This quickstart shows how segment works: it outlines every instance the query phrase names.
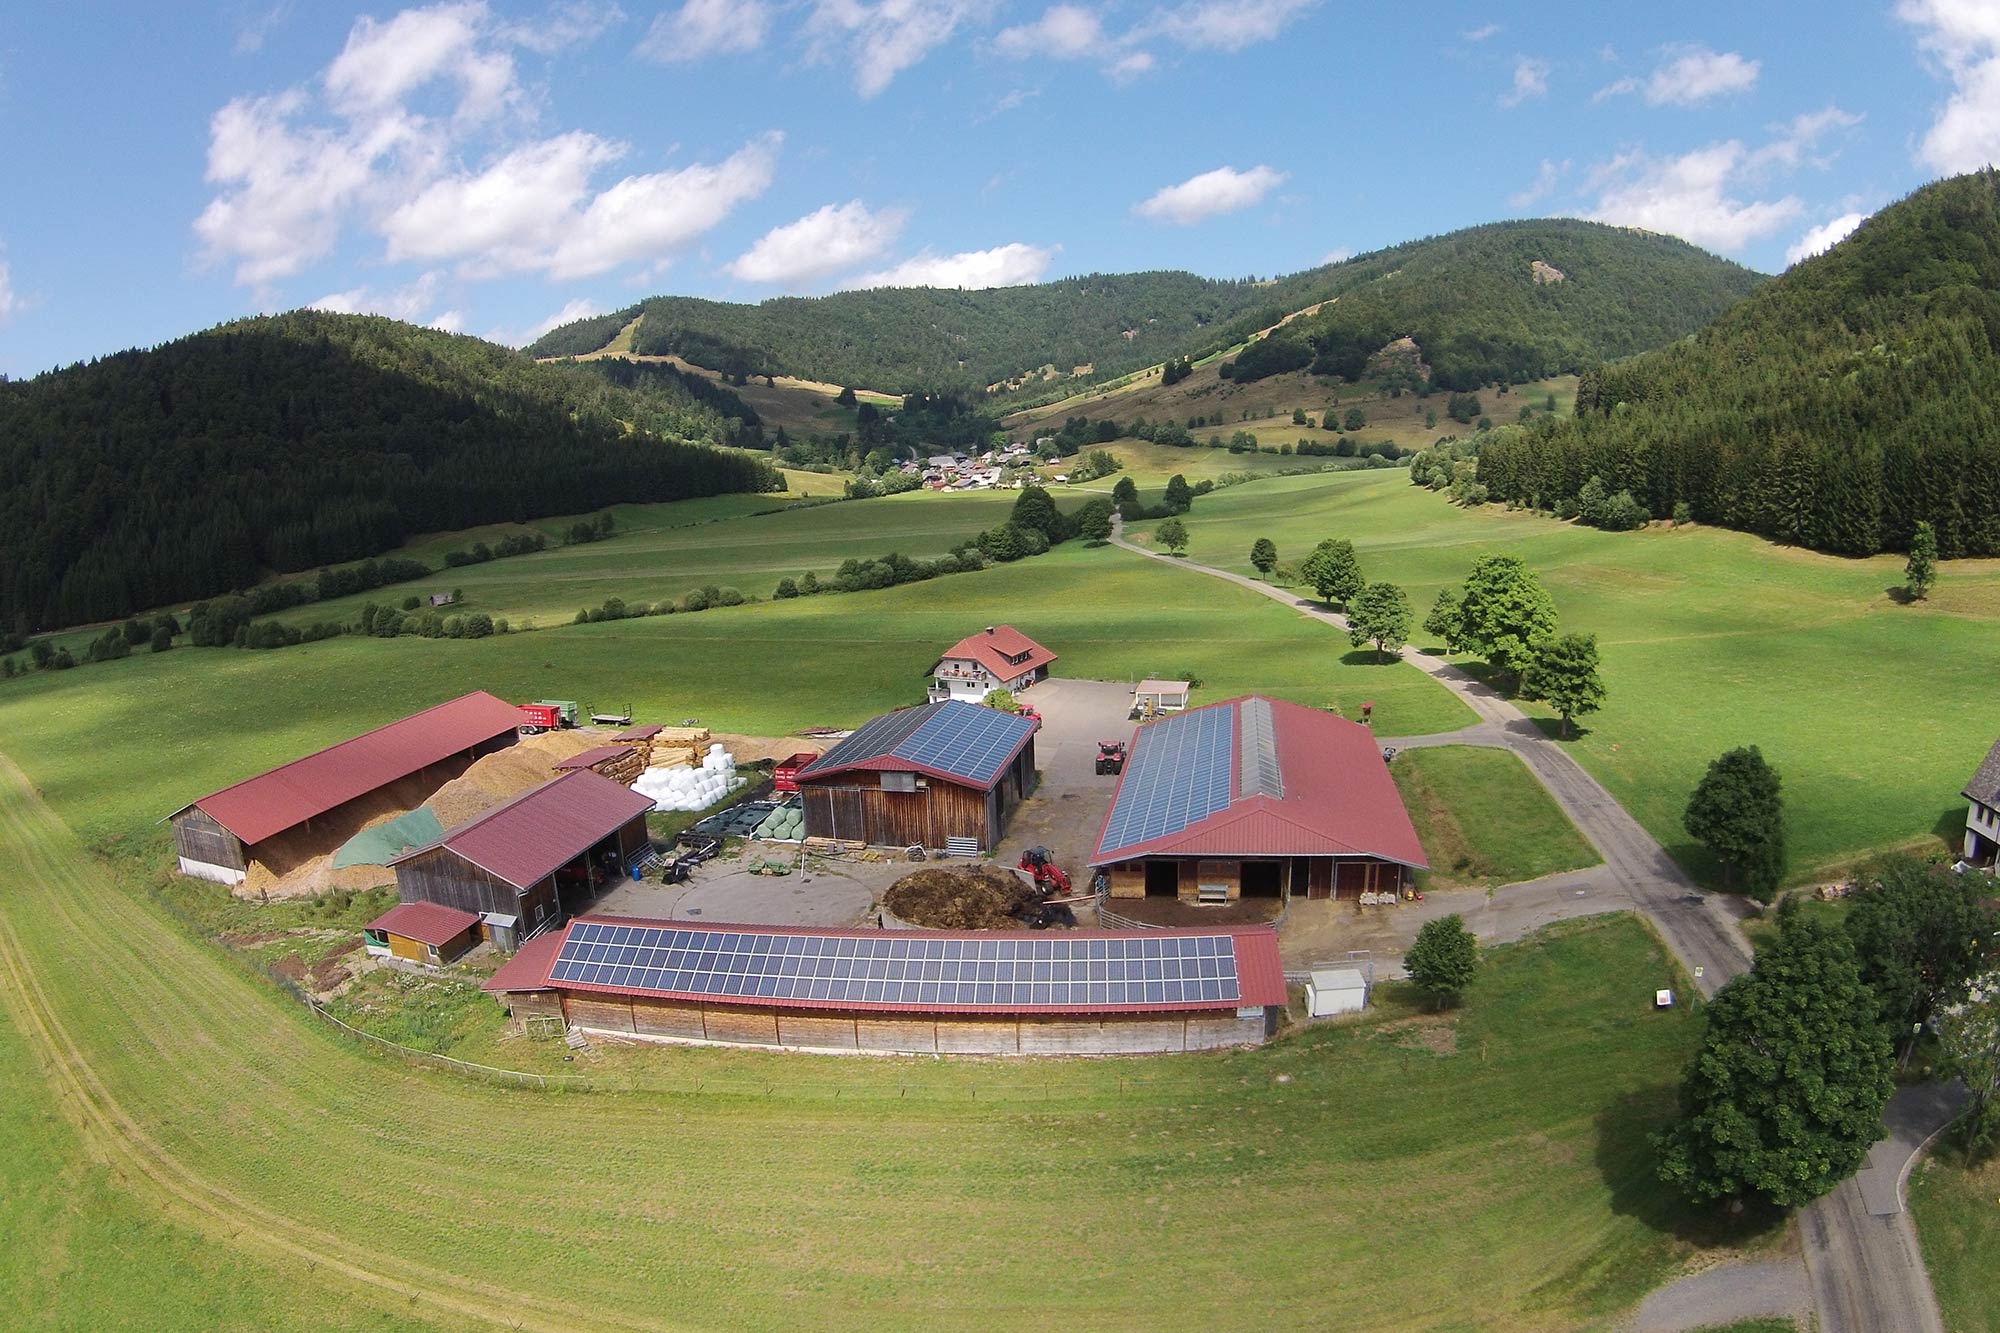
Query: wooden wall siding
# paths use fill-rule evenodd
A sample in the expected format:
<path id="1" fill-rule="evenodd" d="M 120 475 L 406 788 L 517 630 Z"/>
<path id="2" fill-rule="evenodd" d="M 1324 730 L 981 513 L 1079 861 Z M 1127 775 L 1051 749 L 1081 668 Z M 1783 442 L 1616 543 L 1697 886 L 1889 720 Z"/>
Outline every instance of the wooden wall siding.
<path id="1" fill-rule="evenodd" d="M 243 842 L 204 812 L 192 807 L 172 819 L 177 856 L 193 861 L 240 871 L 248 870 Z"/>
<path id="2" fill-rule="evenodd" d="M 1019 1024 L 1014 1021 L 991 1021 L 955 1018 L 935 1024 L 936 1051 L 940 1053 L 1002 1055 L 1019 1054 Z"/>
<path id="3" fill-rule="evenodd" d="M 628 860 L 647 846 L 650 840 L 645 817 L 642 813 L 620 828 L 618 835 L 621 859 Z"/>
<path id="4" fill-rule="evenodd" d="M 401 959 L 418 962 L 428 962 L 429 955 L 427 946 L 420 942 L 407 937 L 391 933 L 386 937 L 391 956 Z"/>
<path id="5" fill-rule="evenodd" d="M 1145 894 L 1145 861 L 1128 861 L 1113 864 L 1109 869 L 1109 893 L 1114 898 L 1143 898 Z"/>
<path id="6" fill-rule="evenodd" d="M 937 1051 L 939 1021 L 933 1018 L 917 1014 L 902 1016 L 878 1015 L 857 1015 L 853 1022 L 857 1049 L 881 1052 L 931 1054 Z"/>
<path id="7" fill-rule="evenodd" d="M 523 933 L 533 925 L 532 908 L 524 910 L 523 896 L 511 885 L 445 847 L 438 847 L 408 859 L 395 868 L 399 898 L 402 902 L 427 901 L 479 914 L 489 912 L 521 916 Z"/>
<path id="8" fill-rule="evenodd" d="M 780 1043 L 786 1046 L 830 1050 L 853 1050 L 859 1048 L 855 1020 L 851 1017 L 781 1012 L 777 1016 Z"/>
<path id="9" fill-rule="evenodd" d="M 563 1006 L 568 1021 L 576 1026 L 612 1033 L 635 1034 L 634 1005 L 628 1001 L 570 994 L 565 996 Z"/>
<path id="10" fill-rule="evenodd" d="M 992 846 L 987 817 L 987 792 L 930 777 L 926 789 L 908 793 L 882 791 L 879 774 L 860 770 L 801 785 L 806 836 L 865 842 L 877 846 L 942 848 L 947 837 L 973 837 L 984 848 Z"/>
<path id="11" fill-rule="evenodd" d="M 779 1038 L 776 1011 L 716 1006 L 704 1007 L 702 1015 L 707 1040 L 714 1042 L 756 1045 L 777 1045 Z"/>

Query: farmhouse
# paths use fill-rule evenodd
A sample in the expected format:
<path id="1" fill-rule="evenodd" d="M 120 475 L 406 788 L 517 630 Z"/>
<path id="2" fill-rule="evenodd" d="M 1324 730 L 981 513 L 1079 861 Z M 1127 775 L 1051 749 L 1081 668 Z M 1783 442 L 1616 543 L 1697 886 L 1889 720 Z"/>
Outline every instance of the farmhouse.
<path id="1" fill-rule="evenodd" d="M 798 773 L 795 780 L 803 799 L 805 836 L 887 846 L 917 846 L 975 855 L 998 843 L 1008 817 L 1035 785 L 1034 720 L 975 704 L 948 700 L 902 710 L 873 719 Z"/>
<path id="2" fill-rule="evenodd" d="M 483 986 L 506 1004 L 518 1026 L 540 1016 L 588 1030 L 632 1038 L 833 1051 L 1003 1055 L 1164 1052 L 1259 1044 L 1272 1033 L 1287 998 L 1276 936 L 1269 928 L 1153 931 L 973 932 L 823 930 L 586 917 L 527 945 Z"/>
<path id="3" fill-rule="evenodd" d="M 1967 862 L 1981 866 L 1994 865 L 2000 846 L 2000 742 L 1996 742 L 1962 792 L 1969 802 L 1963 856 Z"/>
<path id="4" fill-rule="evenodd" d="M 444 833 L 439 839 L 392 860 L 402 903 L 434 903 L 483 916 L 489 935 L 503 947 L 537 934 L 575 908 L 584 905 L 601 880 L 622 873 L 626 863 L 650 846 L 645 820 L 653 800 L 590 770 L 580 769 L 561 775 Z"/>
<path id="5" fill-rule="evenodd" d="M 228 884 L 242 883 L 262 843 L 314 821 L 337 827 L 344 818 L 358 827 L 366 818 L 348 806 L 404 779 L 419 778 L 429 790 L 414 794 L 414 805 L 481 756 L 513 744 L 520 715 L 513 706 L 486 692 L 474 692 L 294 761 L 201 798 L 171 815 L 180 873 Z"/>
<path id="6" fill-rule="evenodd" d="M 1174 897 L 1190 903 L 1223 903 L 1254 896 L 1355 897 L 1364 892 L 1399 892 L 1414 869 L 1427 868 L 1421 847 L 1372 732 L 1359 724 L 1304 706 L 1250 695 L 1177 713 L 1139 728 L 1090 864 L 1106 871 L 1112 897 Z"/>
<path id="7" fill-rule="evenodd" d="M 367 954 L 435 965 L 451 963 L 480 941 L 482 919 L 472 913 L 431 903 L 400 903 L 364 927 L 364 944 Z"/>
<path id="8" fill-rule="evenodd" d="M 932 668 L 928 695 L 933 700 L 955 699 L 978 702 L 994 689 L 1020 691 L 1047 677 L 1057 655 L 1008 625 L 987 627 L 982 633 L 969 636 L 945 652 Z"/>

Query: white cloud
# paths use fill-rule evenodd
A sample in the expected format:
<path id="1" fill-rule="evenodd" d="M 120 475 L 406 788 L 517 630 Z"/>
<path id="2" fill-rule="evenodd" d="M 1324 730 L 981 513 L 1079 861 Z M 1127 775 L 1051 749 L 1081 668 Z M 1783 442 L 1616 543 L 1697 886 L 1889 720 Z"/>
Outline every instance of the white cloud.
<path id="1" fill-rule="evenodd" d="M 448 333 L 462 333 L 466 322 L 461 312 L 454 309 L 442 312 L 429 322 L 428 327 Z"/>
<path id="2" fill-rule="evenodd" d="M 515 346 L 524 346 L 533 342 L 552 330 L 565 324 L 604 313 L 601 307 L 587 298 L 574 298 L 566 303 L 558 310 L 512 341 Z"/>
<path id="3" fill-rule="evenodd" d="M 1106 65 L 1106 74 L 1116 81 L 1123 82 L 1136 78 L 1152 70 L 1156 63 L 1155 57 L 1149 52 L 1141 50 L 1126 52 Z"/>
<path id="4" fill-rule="evenodd" d="M 552 5 L 547 12 L 534 18 L 504 23 L 496 30 L 502 39 L 544 56 L 552 55 L 569 48 L 588 44 L 610 28 L 624 22 L 627 16 L 619 5 L 597 0 L 568 0 Z"/>
<path id="5" fill-rule="evenodd" d="M 1147 34 L 1157 33 L 1188 49 L 1233 52 L 1273 39 L 1291 22 L 1316 6 L 1317 0 L 1190 0 L 1176 8 L 1164 11 L 1136 31 Z"/>
<path id="6" fill-rule="evenodd" d="M 804 27 L 816 59 L 827 62 L 839 58 L 852 68 L 858 93 L 865 99 L 879 95 L 901 72 L 913 66 L 953 36 L 959 25 L 976 12 L 972 0 L 810 0 L 811 12 Z"/>
<path id="7" fill-rule="evenodd" d="M 1509 198 L 1510 207 L 1520 209 L 1530 207 L 1550 195 L 1563 175 L 1569 171 L 1571 164 L 1567 158 L 1559 164 L 1546 158 L 1541 161 L 1535 181 Z"/>
<path id="8" fill-rule="evenodd" d="M 2000 7 L 1987 0 L 1900 0 L 1897 16 L 1921 29 L 1920 46 L 1952 83 L 1954 91 L 1922 139 L 1918 156 L 1924 164 L 1941 173 L 1958 174 L 2000 162 Z"/>
<path id="9" fill-rule="evenodd" d="M 4 260 L 0 260 L 0 323 L 4 323 L 23 308 L 24 303 L 13 287 L 10 267 Z"/>
<path id="10" fill-rule="evenodd" d="M 1668 233 L 1705 247 L 1731 252 L 1791 224 L 1804 209 L 1797 197 L 1745 202 L 1731 194 L 1752 155 L 1740 141 L 1731 140 L 1660 160 L 1637 151 L 1620 154 L 1593 172 L 1593 186 L 1599 193 L 1595 207 L 1585 215 L 1596 220 Z"/>
<path id="11" fill-rule="evenodd" d="M 1321 257 L 1318 262 L 1319 266 L 1324 266 L 1342 263 L 1352 258 L 1353 254 L 1351 248 L 1342 246 L 1334 248 Z"/>
<path id="12" fill-rule="evenodd" d="M 1080 59 L 1102 54 L 1107 39 L 1098 17 L 1089 10 L 1070 4 L 1050 6 L 1036 22 L 1005 29 L 997 35 L 993 44 L 998 53 L 1016 59 Z"/>
<path id="13" fill-rule="evenodd" d="M 770 230 L 724 270 L 747 282 L 788 285 L 815 281 L 872 259 L 887 249 L 899 234 L 908 214 L 901 210 L 886 209 L 871 213 L 859 200 L 840 205 L 827 205 L 792 223 Z"/>
<path id="14" fill-rule="evenodd" d="M 573 131 L 553 138 L 530 143 L 503 155 L 483 172 L 438 179 L 388 214 L 381 224 L 389 260 L 454 258 L 477 255 L 496 272 L 540 267 L 566 228 L 572 226 L 594 170 L 621 157 L 623 147 L 584 131 Z"/>
<path id="15" fill-rule="evenodd" d="M 1601 102 L 1612 97 L 1625 95 L 1638 91 L 1642 85 L 1639 79 L 1632 77 L 1624 77 L 1600 88 L 1593 94 L 1592 102 Z"/>
<path id="16" fill-rule="evenodd" d="M 863 275 L 840 284 L 847 288 L 927 286 L 931 287 L 981 289 L 1035 283 L 1045 274 L 1056 253 L 1056 247 L 1036 247 L 1021 243 L 1013 243 L 991 249 L 938 256 L 926 251 L 887 270 Z"/>
<path id="17" fill-rule="evenodd" d="M 1502 107 L 1511 108 L 1530 100 L 1546 97 L 1548 90 L 1549 61 L 1540 58 L 1523 56 L 1516 59 L 1511 90 L 1497 99 Z"/>
<path id="18" fill-rule="evenodd" d="M 715 55 L 756 50 L 764 41 L 769 27 L 770 9 L 762 0 L 687 0 L 676 12 L 658 14 L 638 48 L 640 56 L 664 63 L 699 60 Z"/>
<path id="19" fill-rule="evenodd" d="M 1735 52 L 1718 53 L 1702 47 L 1684 48 L 1654 71 L 1644 85 L 1644 99 L 1651 105 L 1694 106 L 1721 96 L 1747 91 L 1756 85 L 1762 62 L 1748 59 Z"/>
<path id="20" fill-rule="evenodd" d="M 337 313 L 382 315 L 409 322 L 422 322 L 424 314 L 433 308 L 445 277 L 440 271 L 428 271 L 401 288 L 378 292 L 364 286 L 325 295 L 309 303 L 310 308 Z"/>
<path id="21" fill-rule="evenodd" d="M 1866 215 L 1859 212 L 1849 212 L 1809 230 L 1792 246 L 1786 250 L 1786 265 L 1794 264 L 1825 251 L 1854 231 L 1865 220 Z"/>
<path id="22" fill-rule="evenodd" d="M 1218 215 L 1254 206 L 1287 178 L 1286 174 L 1263 164 L 1244 171 L 1226 166 L 1197 175 L 1181 183 L 1163 188 L 1133 208 L 1138 216 L 1188 226 Z"/>
<path id="23" fill-rule="evenodd" d="M 423 85 L 444 76 L 455 80 L 461 88 L 460 116 L 478 120 L 497 112 L 517 96 L 513 58 L 483 41 L 490 17 L 483 0 L 466 0 L 402 12 L 385 22 L 366 16 L 356 19 L 343 50 L 325 71 L 325 85 L 334 102 L 352 116 L 378 112 L 394 105 Z"/>
<path id="24" fill-rule="evenodd" d="M 1473 43 L 1483 43 L 1502 31 L 1501 25 L 1490 22 L 1479 27 L 1461 32 L 1461 36 L 1465 41 Z"/>
<path id="25" fill-rule="evenodd" d="M 272 33 L 289 18 L 290 0 L 281 0 L 268 9 L 253 14 L 240 23 L 233 46 L 234 52 L 239 55 L 253 55 L 260 51 Z"/>
<path id="26" fill-rule="evenodd" d="M 991 45 L 997 55 L 1020 60 L 1088 60 L 1098 62 L 1106 76 L 1118 82 L 1127 82 L 1154 69 L 1159 61 L 1150 47 L 1163 41 L 1189 50 L 1235 52 L 1277 36 L 1288 24 L 1314 7 L 1319 0 L 1188 0 L 1173 8 L 1160 10 L 1121 32 L 1109 31 L 1099 11 L 1068 1 L 1050 6 L 1035 21 L 1001 30 Z"/>
<path id="27" fill-rule="evenodd" d="M 720 163 L 696 165 L 672 171 L 626 177 L 596 196 L 566 233 L 547 264 L 550 275 L 559 278 L 591 276 L 633 260 L 663 261 L 724 220 L 736 206 L 763 193 L 774 177 L 776 154 L 783 137 L 774 131 L 752 141 Z"/>
<path id="28" fill-rule="evenodd" d="M 1859 125 L 1863 117 L 1830 104 L 1822 110 L 1800 114 L 1783 125 L 1772 127 L 1779 137 L 1752 153 L 1750 160 L 1752 166 L 1776 165 L 1792 169 L 1804 161 L 1823 168 L 1831 164 L 1832 155 L 1808 158 L 1809 154 L 1829 132 Z"/>

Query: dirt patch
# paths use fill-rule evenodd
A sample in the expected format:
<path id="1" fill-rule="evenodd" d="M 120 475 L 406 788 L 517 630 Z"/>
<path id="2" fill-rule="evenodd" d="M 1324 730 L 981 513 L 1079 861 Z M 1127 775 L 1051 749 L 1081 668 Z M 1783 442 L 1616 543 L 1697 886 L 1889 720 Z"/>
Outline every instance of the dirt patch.
<path id="1" fill-rule="evenodd" d="M 1014 914 L 1038 900 L 1036 891 L 1012 871 L 984 864 L 980 865 L 918 870 L 900 879 L 884 894 L 884 905 L 899 918 L 914 925 L 932 929 L 971 930 L 1019 929 L 1022 923 Z"/>
<path id="2" fill-rule="evenodd" d="M 1384 1024 L 1380 1030 L 1393 1036 L 1398 1046 L 1407 1050 L 1422 1050 L 1438 1056 L 1453 1056 L 1459 1051 L 1455 1019 L 1425 1015 L 1420 1015 Z"/>
<path id="3" fill-rule="evenodd" d="M 1177 898 L 1150 898 L 1110 899 L 1108 910 L 1148 925 L 1191 928 L 1262 924 L 1276 919 L 1283 907 L 1282 899 L 1261 897 L 1240 898 L 1227 904 L 1211 906 L 1185 902 Z"/>
<path id="4" fill-rule="evenodd" d="M 796 737 L 763 737 L 718 732 L 713 734 L 712 742 L 721 744 L 740 766 L 763 761 L 775 761 L 802 752 L 821 754 L 830 746 L 827 741 Z"/>

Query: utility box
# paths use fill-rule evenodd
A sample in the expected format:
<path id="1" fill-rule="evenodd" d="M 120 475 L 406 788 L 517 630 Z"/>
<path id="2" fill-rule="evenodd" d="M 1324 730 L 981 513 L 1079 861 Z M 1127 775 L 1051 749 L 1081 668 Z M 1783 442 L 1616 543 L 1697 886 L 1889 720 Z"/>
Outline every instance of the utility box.
<path id="1" fill-rule="evenodd" d="M 1315 1018 L 1362 1011 L 1366 1006 L 1367 980 L 1360 969 L 1328 969 L 1312 971 L 1306 987 L 1307 1016 Z"/>

